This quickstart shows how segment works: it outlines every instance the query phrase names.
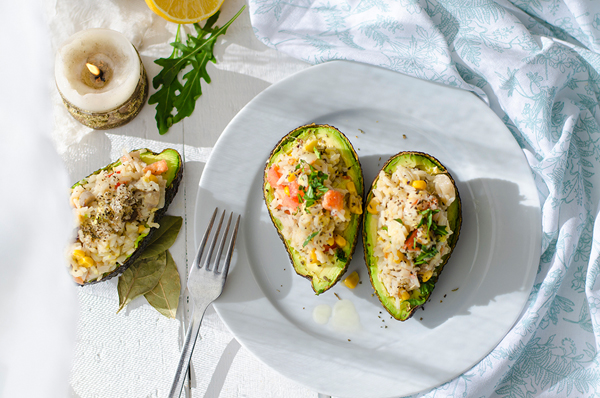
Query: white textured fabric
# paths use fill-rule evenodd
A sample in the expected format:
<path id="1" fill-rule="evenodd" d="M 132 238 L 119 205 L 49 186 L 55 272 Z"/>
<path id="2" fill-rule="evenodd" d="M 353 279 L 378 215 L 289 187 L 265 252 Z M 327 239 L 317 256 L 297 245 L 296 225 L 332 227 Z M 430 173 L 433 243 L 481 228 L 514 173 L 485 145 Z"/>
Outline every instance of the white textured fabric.
<path id="1" fill-rule="evenodd" d="M 51 126 L 48 83 L 52 74 L 47 60 L 51 59 L 46 27 L 39 2 L 32 0 L 25 0 L 17 3 L 0 3 L 0 50 L 4 57 L 0 65 L 0 80 L 4 91 L 0 101 L 0 144 L 3 167 L 0 180 L 3 187 L 0 196 L 0 315 L 0 397 L 65 397 L 68 392 L 68 379 L 74 350 L 77 303 L 73 283 L 66 277 L 62 249 L 70 236 L 71 216 L 67 203 L 60 197 L 68 185 L 65 170 L 52 146 L 50 136 Z"/>

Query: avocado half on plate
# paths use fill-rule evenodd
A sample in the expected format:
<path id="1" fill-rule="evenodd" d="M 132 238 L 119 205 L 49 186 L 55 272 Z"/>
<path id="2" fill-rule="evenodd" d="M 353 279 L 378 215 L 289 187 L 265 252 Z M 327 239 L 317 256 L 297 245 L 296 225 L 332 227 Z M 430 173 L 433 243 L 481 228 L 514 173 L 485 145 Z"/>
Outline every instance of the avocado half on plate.
<path id="1" fill-rule="evenodd" d="M 321 294 L 333 286 L 345 273 L 356 246 L 361 219 L 364 187 L 362 171 L 356 152 L 347 138 L 333 126 L 312 124 L 300 127 L 287 134 L 276 146 L 271 153 L 264 171 L 263 189 L 264 197 L 270 216 L 283 242 L 296 272 L 310 280 L 315 294 Z"/>
<path id="2" fill-rule="evenodd" d="M 363 227 L 363 240 L 365 251 L 365 260 L 373 287 L 385 309 L 396 319 L 403 321 L 413 315 L 416 309 L 427 301 L 444 266 L 447 262 L 458 240 L 461 224 L 461 201 L 455 182 L 444 166 L 431 155 L 418 152 L 401 152 L 388 160 L 374 181 L 366 200 L 366 209 Z"/>
<path id="3" fill-rule="evenodd" d="M 124 153 L 120 159 L 95 172 L 74 184 L 71 189 L 70 203 L 76 215 L 77 233 L 76 239 L 67 249 L 67 259 L 70 265 L 70 272 L 76 282 L 81 285 L 94 283 L 109 279 L 122 273 L 135 261 L 151 241 L 153 233 L 159 226 L 158 222 L 165 213 L 176 193 L 183 175 L 183 163 L 180 155 L 175 149 L 167 149 L 157 154 L 145 148 Z"/>

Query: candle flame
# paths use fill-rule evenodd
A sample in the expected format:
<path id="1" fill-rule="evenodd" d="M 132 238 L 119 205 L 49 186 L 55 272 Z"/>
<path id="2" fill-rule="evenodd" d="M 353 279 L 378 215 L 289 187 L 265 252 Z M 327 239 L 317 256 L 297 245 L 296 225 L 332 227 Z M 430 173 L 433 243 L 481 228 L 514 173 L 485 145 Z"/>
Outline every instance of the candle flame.
<path id="1" fill-rule="evenodd" d="M 86 66 L 91 73 L 95 76 L 98 76 L 100 73 L 100 71 L 98 67 L 90 63 L 86 63 Z"/>

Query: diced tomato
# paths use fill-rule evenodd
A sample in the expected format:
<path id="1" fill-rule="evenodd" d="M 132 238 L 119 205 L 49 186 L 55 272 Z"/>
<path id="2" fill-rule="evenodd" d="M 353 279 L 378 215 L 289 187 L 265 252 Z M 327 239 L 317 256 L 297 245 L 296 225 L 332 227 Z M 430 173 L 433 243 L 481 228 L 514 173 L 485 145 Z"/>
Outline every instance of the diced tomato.
<path id="1" fill-rule="evenodd" d="M 268 169 L 267 174 L 267 180 L 271 187 L 276 188 L 278 187 L 278 181 L 281 177 L 281 174 L 277 165 L 273 165 L 272 167 Z"/>
<path id="2" fill-rule="evenodd" d="M 115 184 L 115 188 L 116 190 L 119 186 L 125 184 L 121 182 L 119 182 Z"/>
<path id="3" fill-rule="evenodd" d="M 323 250 L 326 252 L 330 250 L 332 250 L 334 249 L 338 246 L 337 243 L 332 244 L 334 245 L 327 245 L 327 244 L 323 246 Z"/>
<path id="4" fill-rule="evenodd" d="M 418 230 L 417 231 L 416 229 L 411 232 L 406 240 L 404 245 L 404 249 L 408 251 L 417 251 L 418 249 L 416 246 L 415 240 L 417 236 Z"/>
<path id="5" fill-rule="evenodd" d="M 341 211 L 343 208 L 343 199 L 344 195 L 338 191 L 331 189 L 324 194 L 323 199 L 323 208 L 327 210 L 332 210 Z"/>
<path id="6" fill-rule="evenodd" d="M 289 208 L 294 211 L 296 210 L 299 205 L 299 200 L 298 195 L 303 198 L 304 192 L 299 189 L 299 185 L 296 181 L 292 181 L 287 185 L 280 185 L 276 190 L 278 197 L 281 198 L 282 206 Z"/>
<path id="7" fill-rule="evenodd" d="M 158 175 L 162 174 L 167 171 L 168 171 L 168 165 L 166 161 L 167 160 L 162 159 L 158 161 L 146 166 L 143 170 L 145 172 L 149 171 L 154 175 Z"/>

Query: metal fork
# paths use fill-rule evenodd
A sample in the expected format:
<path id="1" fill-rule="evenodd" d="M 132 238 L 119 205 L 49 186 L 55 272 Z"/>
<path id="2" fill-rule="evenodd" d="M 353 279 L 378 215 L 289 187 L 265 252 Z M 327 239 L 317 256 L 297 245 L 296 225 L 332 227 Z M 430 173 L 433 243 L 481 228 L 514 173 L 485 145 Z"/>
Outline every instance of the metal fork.
<path id="1" fill-rule="evenodd" d="M 234 213 L 230 215 L 214 261 L 214 268 L 210 268 L 212 254 L 219 236 L 226 211 L 223 211 L 203 264 L 200 264 L 206 244 L 218 212 L 216 208 L 202 239 L 198 252 L 191 268 L 187 283 L 189 294 L 192 299 L 193 313 L 182 350 L 175 377 L 168 398 L 179 398 L 181 393 L 188 370 L 192 354 L 206 308 L 221 295 L 226 279 L 235 243 L 241 216 L 238 216 L 225 257 L 223 266 L 219 270 L 219 265 L 221 261 L 221 255 L 226 242 L 232 219 Z"/>

